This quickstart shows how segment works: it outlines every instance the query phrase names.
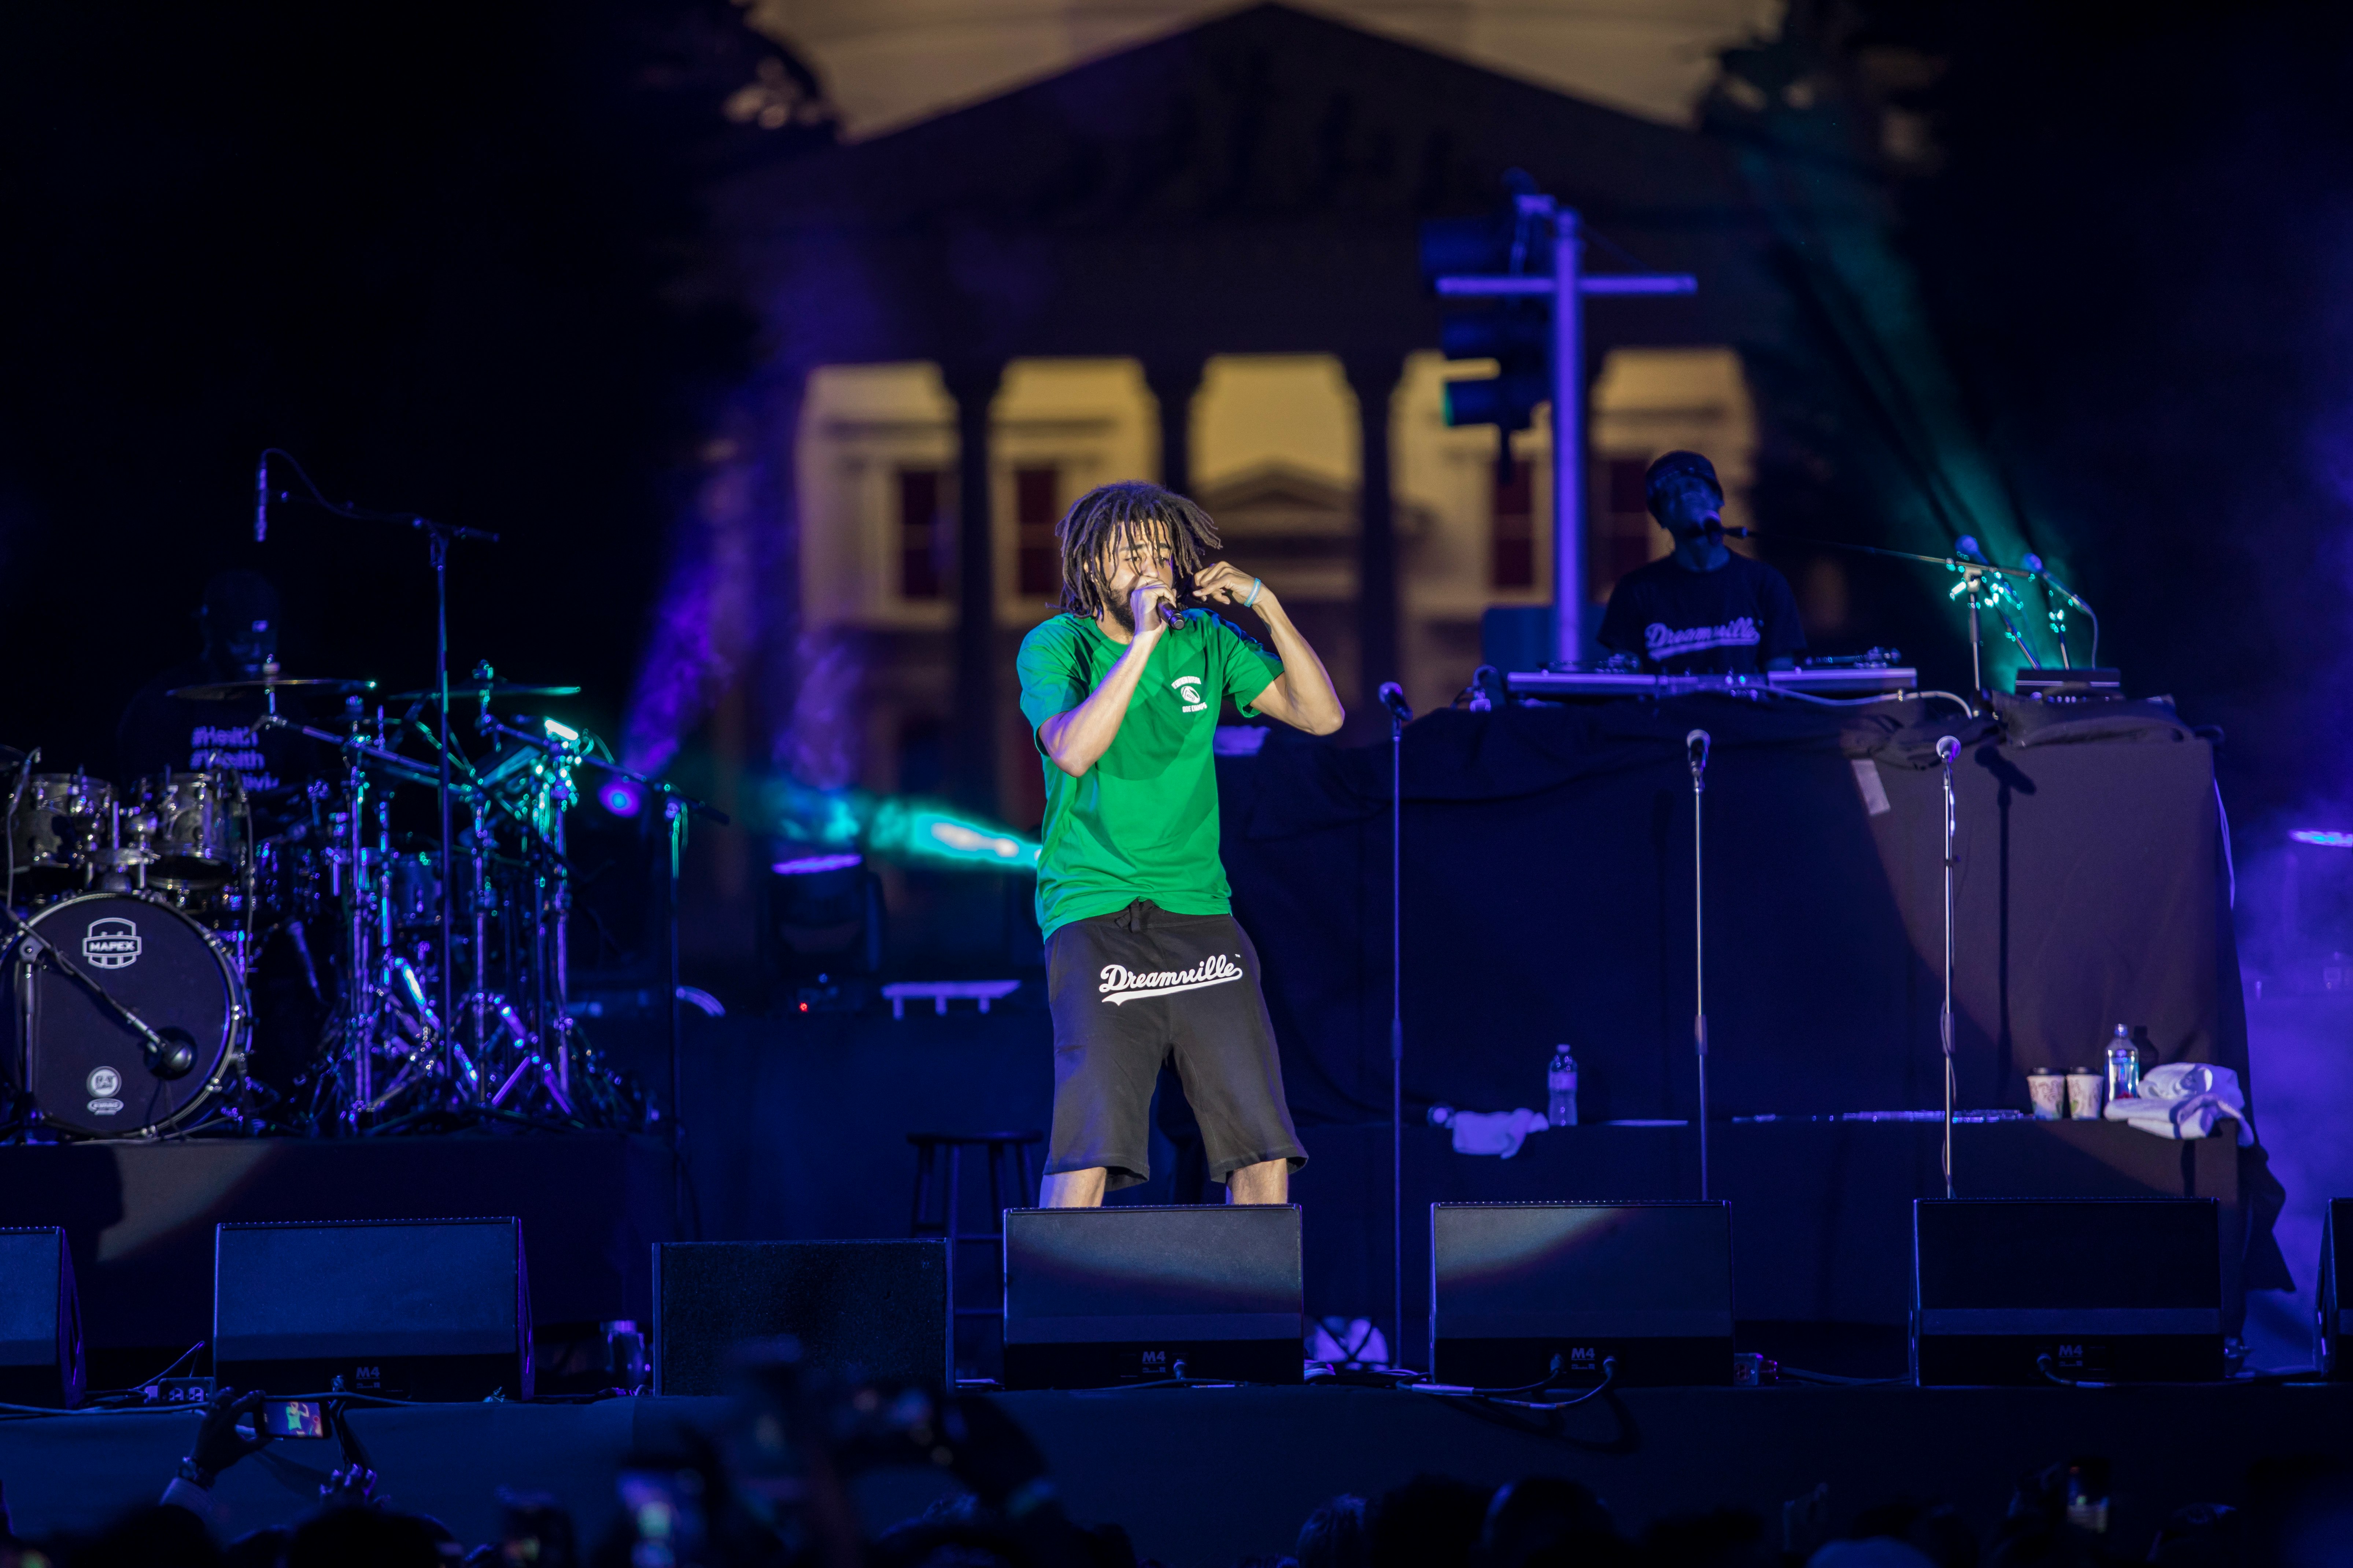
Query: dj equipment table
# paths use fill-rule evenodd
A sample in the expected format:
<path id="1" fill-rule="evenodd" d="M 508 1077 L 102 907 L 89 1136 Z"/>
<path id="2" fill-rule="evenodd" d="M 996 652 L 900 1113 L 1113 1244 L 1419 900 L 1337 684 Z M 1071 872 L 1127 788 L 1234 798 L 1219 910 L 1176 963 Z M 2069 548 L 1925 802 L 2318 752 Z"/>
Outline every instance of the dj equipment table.
<path id="1" fill-rule="evenodd" d="M 1404 732 L 1404 1094 L 1413 1121 L 1432 1102 L 1482 1110 L 1544 1106 L 1546 1063 L 1559 1042 L 1576 1050 L 1584 1119 L 1687 1118 L 1694 1112 L 1692 792 L 1683 737 L 1695 727 L 1715 737 L 1705 794 L 1710 1108 L 1715 1116 L 1931 1108 L 1941 1104 L 1942 794 L 1923 703 L 1798 709 L 1717 695 L 1577 708 L 1554 705 L 1430 714 Z M 2229 912 L 2230 869 L 2209 743 L 2150 704 L 2068 710 L 2025 703 L 2002 731 L 1983 721 L 1959 726 L 1956 1013 L 1960 1106 L 2025 1109 L 2027 1069 L 2095 1065 L 2115 1025 L 2138 1029 L 2146 1065 L 2200 1059 L 2247 1072 L 2245 1018 Z M 1220 757 L 1224 858 L 1240 920 L 1261 952 L 1291 1105 L 1302 1122 L 1384 1120 L 1389 1100 L 1388 750 L 1292 743 L 1279 731 L 1257 755 Z"/>

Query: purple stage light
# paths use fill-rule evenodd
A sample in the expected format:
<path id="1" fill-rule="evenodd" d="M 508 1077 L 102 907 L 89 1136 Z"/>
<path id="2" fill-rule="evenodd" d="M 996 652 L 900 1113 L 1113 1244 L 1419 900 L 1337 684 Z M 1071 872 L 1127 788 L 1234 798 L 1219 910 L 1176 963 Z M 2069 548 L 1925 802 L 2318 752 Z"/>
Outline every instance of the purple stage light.
<path id="1" fill-rule="evenodd" d="M 616 778 L 606 782 L 597 789 L 597 799 L 608 812 L 617 816 L 630 817 L 637 816 L 643 805 L 643 791 L 636 781 Z"/>
<path id="2" fill-rule="evenodd" d="M 2353 833 L 2324 830 L 2293 830 L 2289 836 L 2294 841 L 2323 847 L 2345 848 L 2353 848 Z"/>
<path id="3" fill-rule="evenodd" d="M 850 868 L 862 864 L 862 856 L 853 853 L 806 857 L 774 863 L 771 868 L 772 873 L 782 876 L 810 875 Z"/>

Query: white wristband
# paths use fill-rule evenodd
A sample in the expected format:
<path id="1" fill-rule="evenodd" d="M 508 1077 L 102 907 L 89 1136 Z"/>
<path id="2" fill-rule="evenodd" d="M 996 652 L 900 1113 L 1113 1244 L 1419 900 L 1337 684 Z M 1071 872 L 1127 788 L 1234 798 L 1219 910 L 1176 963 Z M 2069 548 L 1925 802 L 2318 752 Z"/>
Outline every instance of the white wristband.
<path id="1" fill-rule="evenodd" d="M 1253 578 L 1253 586 L 1242 602 L 1243 608 L 1253 606 L 1262 588 L 1262 579 Z"/>

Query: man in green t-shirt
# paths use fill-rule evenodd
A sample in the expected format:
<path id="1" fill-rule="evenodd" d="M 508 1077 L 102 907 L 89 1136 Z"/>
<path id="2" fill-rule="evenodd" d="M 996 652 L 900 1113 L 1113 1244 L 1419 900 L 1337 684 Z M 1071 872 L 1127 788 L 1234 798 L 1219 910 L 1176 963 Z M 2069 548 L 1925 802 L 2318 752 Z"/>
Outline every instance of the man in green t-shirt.
<path id="1" fill-rule="evenodd" d="M 1256 950 L 1233 919 L 1219 851 L 1219 807 L 1212 741 L 1223 700 L 1320 735 L 1335 731 L 1345 715 L 1328 674 L 1270 589 L 1229 563 L 1207 559 L 1219 542 L 1212 521 L 1193 502 L 1148 483 L 1105 485 L 1081 498 L 1059 524 L 1065 610 L 1025 637 L 1018 657 L 1022 707 L 1041 755 L 1047 791 L 1037 905 L 1047 953 L 1057 1073 L 1053 1131 L 1041 1200 L 1046 1206 L 1095 1206 L 1107 1190 L 1147 1179 L 1149 1103 L 1162 1064 L 1171 1058 L 1202 1131 L 1209 1169 L 1235 1203 L 1285 1203 L 1290 1173 L 1306 1162 L 1287 1110 Z M 1254 610 L 1271 634 L 1272 655 L 1207 608 L 1179 609 L 1175 585 L 1189 576 L 1192 598 Z"/>

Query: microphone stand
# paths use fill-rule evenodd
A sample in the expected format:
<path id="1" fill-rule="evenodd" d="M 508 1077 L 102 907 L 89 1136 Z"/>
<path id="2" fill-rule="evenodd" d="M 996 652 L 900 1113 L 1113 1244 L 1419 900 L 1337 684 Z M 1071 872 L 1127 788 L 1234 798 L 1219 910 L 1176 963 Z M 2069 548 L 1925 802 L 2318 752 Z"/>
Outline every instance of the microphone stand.
<path id="1" fill-rule="evenodd" d="M 1957 820 L 1954 767 L 1960 742 L 1949 734 L 1939 741 L 1936 749 L 1941 763 L 1944 816 L 1943 863 L 1944 952 L 1944 991 L 1939 1029 L 1944 1080 L 1942 1160 L 1945 1197 L 1954 1198 L 1953 1131 L 1957 1093 L 1953 1007 L 1955 957 L 1955 839 Z"/>
<path id="2" fill-rule="evenodd" d="M 500 542 L 496 532 L 440 523 L 412 513 L 376 510 L 327 501 L 298 461 L 281 449 L 270 448 L 263 453 L 263 509 L 271 500 L 302 500 L 349 520 L 390 523 L 425 533 L 435 585 L 436 613 L 435 680 L 439 763 L 437 787 L 439 868 L 443 889 L 437 953 L 438 1011 L 443 1025 L 439 1053 L 448 1092 L 469 1109 L 479 1107 L 482 1087 L 477 1080 L 470 1095 L 459 1068 L 454 1021 L 453 958 L 454 871 L 448 683 L 448 554 L 451 541 Z M 272 455 L 285 458 L 311 493 L 307 498 L 267 489 L 267 461 Z"/>
<path id="3" fill-rule="evenodd" d="M 1396 1337 L 1390 1348 L 1390 1365 L 1402 1365 L 1404 1331 L 1402 1128 L 1402 837 L 1401 745 L 1403 727 L 1413 718 L 1399 684 L 1388 681 L 1379 689 L 1379 697 L 1391 720 L 1391 939 L 1392 1016 L 1390 1024 L 1392 1182 L 1392 1303 Z"/>
<path id="4" fill-rule="evenodd" d="M 1702 806 L 1709 738 L 1705 731 L 1693 730 L 1686 738 L 1694 802 L 1694 991 L 1695 994 L 1694 1036 L 1698 1099 L 1699 1196 L 1704 1202 L 1709 1194 L 1707 1069 L 1708 1042 L 1704 999 Z"/>
<path id="5" fill-rule="evenodd" d="M 1943 556 L 1776 532 L 1767 534 L 1750 527 L 1729 527 L 1719 530 L 1722 534 L 1747 538 L 1767 537 L 1781 542 L 1943 566 L 1961 575 L 1963 580 L 1947 597 L 1967 596 L 1969 611 L 1973 684 L 1982 692 L 1979 595 L 1989 593 L 1994 595 L 1994 608 L 2011 638 L 2033 667 L 2042 668 L 2041 662 L 1999 602 L 2005 590 L 1997 580 L 2015 578 L 2039 581 L 2091 616 L 2094 623 L 2094 660 L 2096 664 L 2097 620 L 2088 605 L 2050 575 L 2038 557 L 2029 556 L 2031 566 L 2006 567 L 1957 555 Z M 2057 638 L 2063 665 L 2067 661 L 2063 633 Z M 2022 605 L 2013 591 L 2012 599 Z"/>
<path id="6" fill-rule="evenodd" d="M 634 783 L 661 798 L 665 826 L 666 856 L 663 887 L 665 1035 L 670 1095 L 669 1141 L 673 1163 L 673 1222 L 682 1232 L 685 1191 L 681 1037 L 679 939 L 680 889 L 689 819 L 699 816 L 720 826 L 732 826 L 729 816 L 669 784 L 584 752 L 575 760 L 613 777 Z"/>

